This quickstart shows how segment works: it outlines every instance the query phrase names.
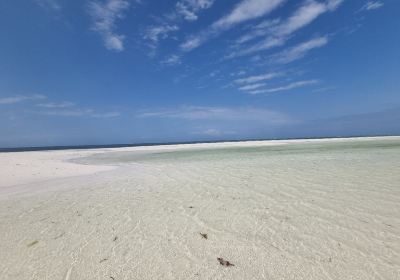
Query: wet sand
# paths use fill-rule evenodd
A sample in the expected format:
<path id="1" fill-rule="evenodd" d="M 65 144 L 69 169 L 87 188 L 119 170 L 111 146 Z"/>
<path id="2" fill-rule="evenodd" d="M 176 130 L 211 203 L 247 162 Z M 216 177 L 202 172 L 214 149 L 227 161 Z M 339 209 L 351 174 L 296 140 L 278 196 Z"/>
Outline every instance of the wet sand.
<path id="1" fill-rule="evenodd" d="M 400 279 L 400 137 L 384 137 L 378 138 L 244 142 L 89 150 L 49 151 L 0 154 L 0 279 L 262 279 Z"/>

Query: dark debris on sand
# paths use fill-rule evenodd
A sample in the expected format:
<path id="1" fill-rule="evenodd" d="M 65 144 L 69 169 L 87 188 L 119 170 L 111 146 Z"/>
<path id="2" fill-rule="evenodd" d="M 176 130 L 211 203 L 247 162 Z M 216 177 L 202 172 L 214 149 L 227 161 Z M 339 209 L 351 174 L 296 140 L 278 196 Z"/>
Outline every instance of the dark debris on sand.
<path id="1" fill-rule="evenodd" d="M 31 247 L 39 243 L 39 242 L 40 241 L 36 240 L 32 242 L 27 245 L 27 247 Z"/>
<path id="2" fill-rule="evenodd" d="M 203 237 L 201 238 L 208 239 L 208 234 L 206 233 L 201 233 L 199 234 Z"/>
<path id="3" fill-rule="evenodd" d="M 232 266 L 236 266 L 230 262 L 226 260 L 223 260 L 225 259 L 219 257 L 218 259 L 217 257 L 217 259 L 222 266 L 230 267 Z"/>

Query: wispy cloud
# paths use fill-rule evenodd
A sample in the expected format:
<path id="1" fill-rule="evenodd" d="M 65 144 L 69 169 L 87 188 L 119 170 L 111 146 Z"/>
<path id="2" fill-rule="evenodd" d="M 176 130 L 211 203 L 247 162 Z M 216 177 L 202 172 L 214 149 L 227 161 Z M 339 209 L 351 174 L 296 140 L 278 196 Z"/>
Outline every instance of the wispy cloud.
<path id="1" fill-rule="evenodd" d="M 307 0 L 296 12 L 285 21 L 273 28 L 273 32 L 275 36 L 287 36 L 309 24 L 321 15 L 327 12 L 331 11 L 335 11 L 338 7 L 344 0 L 329 0 L 323 3 L 312 0 Z"/>
<path id="2" fill-rule="evenodd" d="M 62 8 L 62 7 L 59 0 L 34 0 L 34 2 L 38 4 L 40 6 L 45 9 L 56 11 L 60 11 Z"/>
<path id="3" fill-rule="evenodd" d="M 158 45 L 159 41 L 164 40 L 170 37 L 170 34 L 180 30 L 182 21 L 195 21 L 199 18 L 199 13 L 203 10 L 211 8 L 215 1 L 216 0 L 179 0 L 174 7 L 174 10 L 160 17 L 156 18 L 158 22 L 147 27 L 144 32 L 144 39 L 150 40 L 150 48 L 156 49 Z"/>
<path id="4" fill-rule="evenodd" d="M 319 2 L 312 0 L 307 0 L 288 18 L 285 20 L 269 20 L 257 25 L 253 29 L 253 31 L 246 35 L 239 38 L 238 43 L 243 43 L 254 39 L 258 37 L 267 35 L 267 37 L 259 42 L 251 46 L 247 46 L 245 49 L 231 53 L 228 57 L 234 57 L 246 55 L 265 50 L 285 44 L 289 37 L 296 31 L 310 24 L 322 14 L 336 10 L 338 7 L 344 0 L 328 0 L 324 2 Z"/>
<path id="5" fill-rule="evenodd" d="M 252 46 L 246 48 L 239 51 L 235 51 L 226 56 L 226 58 L 231 58 L 248 55 L 259 51 L 266 50 L 276 47 L 284 45 L 286 41 L 286 39 L 282 37 L 270 37 Z"/>
<path id="6" fill-rule="evenodd" d="M 369 1 L 363 6 L 362 10 L 374 10 L 380 8 L 384 6 L 384 3 L 381 1 L 371 1 L 373 0 Z"/>
<path id="7" fill-rule="evenodd" d="M 54 110 L 35 112 L 41 115 L 52 116 L 74 117 L 76 117 L 87 116 L 93 113 L 93 110 L 89 109 L 70 109 L 66 110 Z"/>
<path id="8" fill-rule="evenodd" d="M 260 23 L 250 27 L 250 30 L 246 30 L 246 34 L 240 36 L 238 40 L 237 38 L 237 43 L 240 44 L 244 43 L 259 37 L 264 36 L 270 32 L 271 32 L 271 28 L 278 25 L 281 21 L 281 20 L 282 19 L 279 18 L 275 19 L 271 19 L 265 20 Z"/>
<path id="9" fill-rule="evenodd" d="M 198 17 L 197 13 L 201 10 L 210 8 L 213 4 L 214 4 L 215 0 L 182 0 L 177 2 L 176 7 L 176 12 L 182 16 L 186 20 L 190 21 L 194 21 L 198 19 Z"/>
<path id="10" fill-rule="evenodd" d="M 157 44 L 160 39 L 166 39 L 171 32 L 178 31 L 179 27 L 175 24 L 171 25 L 167 24 L 165 25 L 156 25 L 148 27 L 145 32 L 144 38 L 150 40 L 154 46 Z"/>
<path id="11" fill-rule="evenodd" d="M 256 90 L 257 89 L 265 86 L 267 84 L 263 83 L 254 83 L 256 84 L 252 84 L 239 87 L 238 89 L 244 91 Z"/>
<path id="12" fill-rule="evenodd" d="M 166 59 L 162 61 L 162 64 L 170 66 L 175 65 L 181 64 L 181 57 L 178 55 L 171 55 L 166 58 Z"/>
<path id="13" fill-rule="evenodd" d="M 125 0 L 107 0 L 102 2 L 98 1 L 90 1 L 88 5 L 88 11 L 93 20 L 93 24 L 92 29 L 97 32 L 102 36 L 104 43 L 105 47 L 110 50 L 119 51 L 124 51 L 124 42 L 125 36 L 120 34 L 115 33 L 116 24 L 114 23 L 118 20 L 124 18 L 126 12 L 130 6 L 131 1 Z"/>
<path id="14" fill-rule="evenodd" d="M 145 118 L 172 118 L 190 120 L 194 121 L 197 120 L 214 120 L 237 121 L 258 121 L 262 120 L 271 123 L 279 124 L 288 122 L 290 120 L 286 115 L 276 111 L 261 108 L 247 107 L 210 107 L 188 106 L 184 106 L 180 108 L 169 110 L 145 111 L 138 114 L 138 117 Z"/>
<path id="15" fill-rule="evenodd" d="M 212 33 L 208 33 L 208 31 L 204 32 L 206 33 L 202 33 L 191 37 L 187 39 L 180 45 L 180 49 L 183 51 L 188 52 L 196 48 L 197 48 L 209 38 Z"/>
<path id="16" fill-rule="evenodd" d="M 319 48 L 327 44 L 328 43 L 328 39 L 325 35 L 324 37 L 320 37 L 314 38 L 310 40 L 299 44 L 293 47 L 280 52 L 272 57 L 272 61 L 275 63 L 286 64 L 302 58 L 309 52 L 314 49 Z"/>
<path id="17" fill-rule="evenodd" d="M 66 108 L 74 106 L 74 103 L 66 101 L 63 102 L 57 103 L 52 102 L 46 103 L 44 103 L 36 104 L 37 107 L 46 108 Z"/>
<path id="18" fill-rule="evenodd" d="M 243 0 L 234 7 L 232 11 L 215 22 L 207 29 L 203 31 L 196 35 L 190 37 L 183 42 L 180 47 L 184 51 L 190 51 L 198 47 L 209 39 L 218 35 L 222 32 L 231 28 L 234 26 L 249 20 L 255 19 L 265 15 L 269 13 L 278 7 L 286 1 L 284 0 L 271 0 L 267 1 L 263 0 Z"/>
<path id="19" fill-rule="evenodd" d="M 271 0 L 267 1 L 263 0 L 244 0 L 237 5 L 229 14 L 223 17 L 217 21 L 213 24 L 213 28 L 224 30 L 229 29 L 235 25 L 253 19 L 258 18 L 265 15 L 265 14 L 269 13 L 280 5 L 285 1 L 283 0 Z"/>
<path id="20" fill-rule="evenodd" d="M 234 80 L 234 82 L 238 84 L 255 83 L 262 81 L 270 80 L 281 76 L 285 74 L 282 72 L 269 72 L 271 73 L 267 73 L 259 75 L 249 76 L 247 77 Z"/>
<path id="21" fill-rule="evenodd" d="M 38 94 L 34 94 L 36 95 L 13 95 L 15 96 L 4 97 L 0 98 L 0 104 L 13 104 L 31 100 L 37 100 L 46 99 L 46 96 Z"/>
<path id="22" fill-rule="evenodd" d="M 121 113 L 116 111 L 108 112 L 98 112 L 97 110 L 79 107 L 74 103 L 67 101 L 60 102 L 51 102 L 41 103 L 35 104 L 35 108 L 39 108 L 32 113 L 48 116 L 69 117 L 80 117 L 101 118 L 112 118 L 117 117 L 121 115 Z M 38 96 L 34 99 L 44 99 L 40 96 Z"/>
<path id="23" fill-rule="evenodd" d="M 195 131 L 193 134 L 203 135 L 210 136 L 220 136 L 224 134 L 227 134 L 225 133 L 219 129 L 212 128 L 208 128 L 210 129 L 207 129 L 199 131 Z"/>
<path id="24" fill-rule="evenodd" d="M 108 112 L 100 113 L 95 111 L 91 109 L 81 109 L 77 108 L 75 109 L 68 109 L 52 111 L 52 110 L 48 111 L 44 111 L 36 112 L 37 114 L 49 116 L 68 117 L 83 117 L 102 118 L 112 118 L 117 117 L 121 115 L 119 112 Z"/>
<path id="25" fill-rule="evenodd" d="M 303 81 L 299 81 L 288 84 L 283 86 L 267 89 L 262 89 L 251 91 L 248 92 L 251 94 L 271 93 L 274 93 L 282 91 L 286 91 L 290 90 L 307 86 L 317 84 L 320 82 L 317 80 L 305 80 Z"/>

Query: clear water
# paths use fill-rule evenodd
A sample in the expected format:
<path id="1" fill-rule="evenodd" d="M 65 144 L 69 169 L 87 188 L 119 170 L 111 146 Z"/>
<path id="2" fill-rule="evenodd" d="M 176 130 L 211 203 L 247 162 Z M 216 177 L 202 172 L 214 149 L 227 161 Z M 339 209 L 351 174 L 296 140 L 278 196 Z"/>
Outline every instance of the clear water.
<path id="1" fill-rule="evenodd" d="M 241 159 L 251 159 L 281 156 L 323 154 L 327 155 L 341 153 L 345 154 L 352 153 L 357 153 L 361 154 L 381 152 L 391 152 L 400 156 L 400 139 L 386 139 L 384 140 L 349 140 L 330 142 L 318 142 L 294 143 L 283 145 L 256 147 L 234 147 L 212 148 L 201 148 L 177 150 L 169 150 L 153 152 L 132 151 L 126 152 L 108 152 L 103 154 L 99 154 L 82 160 L 87 163 L 114 164 L 156 162 L 166 162 L 177 161 L 181 162 L 196 161 L 217 161 Z"/>

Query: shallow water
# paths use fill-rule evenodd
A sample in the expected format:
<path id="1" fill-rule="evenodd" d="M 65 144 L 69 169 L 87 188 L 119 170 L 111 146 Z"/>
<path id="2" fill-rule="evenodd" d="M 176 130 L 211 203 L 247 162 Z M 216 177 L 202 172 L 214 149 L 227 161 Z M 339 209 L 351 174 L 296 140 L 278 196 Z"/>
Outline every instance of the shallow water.
<path id="1" fill-rule="evenodd" d="M 117 170 L 102 174 L 43 183 L 51 191 L 29 197 L 15 197 L 0 204 L 0 273 L 7 279 L 132 279 L 367 279 L 400 279 L 400 140 L 390 139 L 378 140 L 338 140 L 331 142 L 314 142 L 258 147 L 178 150 L 143 152 L 107 152 L 81 160 L 87 164 L 105 164 L 122 165 Z M 222 267 L 216 258 L 228 259 L 235 267 Z M 207 233 L 207 241 L 200 233 Z"/>
<path id="2" fill-rule="evenodd" d="M 152 152 L 139 152 L 135 151 L 121 152 L 109 152 L 102 154 L 98 154 L 89 158 L 79 159 L 79 162 L 105 164 L 159 162 L 182 161 L 180 162 L 192 161 L 213 161 L 247 159 L 255 160 L 264 158 L 289 155 L 309 155 L 318 153 L 323 155 L 336 154 L 358 153 L 362 154 L 379 152 L 384 151 L 391 151 L 398 156 L 400 149 L 400 140 L 377 140 L 345 141 L 318 143 L 311 142 L 305 143 L 291 143 L 283 145 L 248 147 L 207 148 L 201 148 L 178 150 L 171 150 Z"/>

